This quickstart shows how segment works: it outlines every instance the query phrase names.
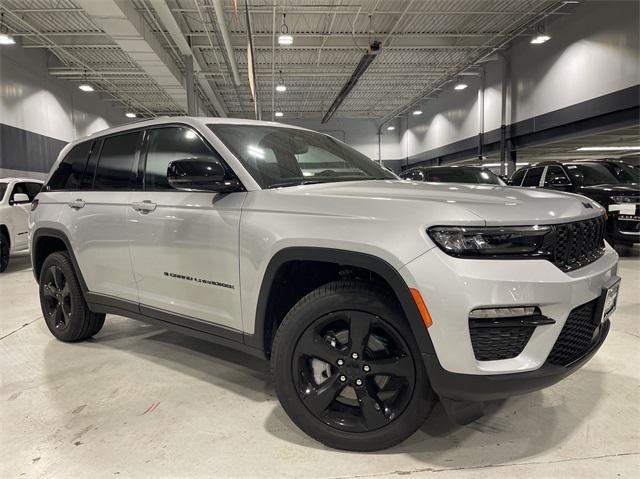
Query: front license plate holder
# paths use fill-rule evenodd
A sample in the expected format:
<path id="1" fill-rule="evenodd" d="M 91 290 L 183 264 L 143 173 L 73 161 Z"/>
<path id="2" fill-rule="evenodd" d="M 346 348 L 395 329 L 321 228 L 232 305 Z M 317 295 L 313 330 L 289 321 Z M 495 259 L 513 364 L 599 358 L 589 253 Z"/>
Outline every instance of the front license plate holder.
<path id="1" fill-rule="evenodd" d="M 595 317 L 598 318 L 598 322 L 601 323 L 607 320 L 616 309 L 621 279 L 617 276 L 612 278 L 604 287 L 598 303 L 598 311 Z"/>

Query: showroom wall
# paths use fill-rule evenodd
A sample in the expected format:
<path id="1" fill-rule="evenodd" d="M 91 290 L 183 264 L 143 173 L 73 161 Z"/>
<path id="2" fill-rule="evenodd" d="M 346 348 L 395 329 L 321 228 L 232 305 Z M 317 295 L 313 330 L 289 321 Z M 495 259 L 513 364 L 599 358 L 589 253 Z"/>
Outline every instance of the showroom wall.
<path id="1" fill-rule="evenodd" d="M 639 1 L 611 1 L 607 2 L 585 2 L 577 6 L 574 14 L 556 16 L 548 22 L 547 29 L 552 39 L 543 45 L 531 45 L 527 39 L 522 39 L 507 52 L 509 65 L 508 69 L 507 124 L 511 124 L 632 87 L 640 85 L 640 40 L 638 35 Z M 436 151 L 449 144 L 477 136 L 479 132 L 478 99 L 479 77 L 465 76 L 464 81 L 470 86 L 464 91 L 446 90 L 435 99 L 426 101 L 420 107 L 425 113 L 418 117 L 408 116 L 408 129 L 403 129 L 403 144 L 411 161 L 418 161 L 435 156 Z M 484 132 L 500 129 L 503 57 L 495 61 L 485 63 L 484 114 Z"/>
<path id="2" fill-rule="evenodd" d="M 14 45 L 9 47 L 3 46 L 0 50 L 0 176 L 16 175 L 40 178 L 45 176 L 58 153 L 66 143 L 76 138 L 122 123 L 124 119 L 123 111 L 100 99 L 97 93 L 88 94 L 79 90 L 76 84 L 56 79 L 48 74 L 46 50 L 39 49 L 27 49 Z"/>

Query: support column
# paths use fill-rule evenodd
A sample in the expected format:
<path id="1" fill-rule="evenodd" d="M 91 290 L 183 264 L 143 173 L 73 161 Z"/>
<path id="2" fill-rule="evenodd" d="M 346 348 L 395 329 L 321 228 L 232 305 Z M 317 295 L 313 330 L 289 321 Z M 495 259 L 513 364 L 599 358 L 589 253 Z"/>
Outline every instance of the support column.
<path id="1" fill-rule="evenodd" d="M 190 116 L 196 116 L 197 114 L 196 110 L 195 87 L 194 78 L 193 61 L 193 57 L 190 55 L 186 55 L 184 59 L 186 74 L 186 81 L 187 103 L 187 114 Z"/>
<path id="2" fill-rule="evenodd" d="M 510 178 L 513 173 L 514 173 L 516 169 L 517 155 L 517 150 L 514 149 L 513 145 L 510 140 L 507 145 L 508 153 L 508 161 L 505 166 L 506 166 L 505 174 Z"/>
<path id="3" fill-rule="evenodd" d="M 508 174 L 509 166 L 507 163 L 507 129 L 506 125 L 507 119 L 507 101 L 508 99 L 510 60 L 507 52 L 503 52 L 502 55 L 501 103 L 501 120 L 500 151 L 500 172 L 502 176 Z M 515 156 L 513 160 L 515 166 Z"/>

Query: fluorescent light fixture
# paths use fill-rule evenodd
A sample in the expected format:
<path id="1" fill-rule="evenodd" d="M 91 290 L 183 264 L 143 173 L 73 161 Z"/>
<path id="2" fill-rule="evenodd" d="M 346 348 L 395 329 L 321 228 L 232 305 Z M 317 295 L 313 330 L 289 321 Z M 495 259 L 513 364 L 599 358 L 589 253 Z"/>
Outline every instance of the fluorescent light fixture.
<path id="1" fill-rule="evenodd" d="M 279 92 L 285 92 L 287 89 L 286 85 L 282 84 L 278 84 L 276 87 L 276 91 Z"/>
<path id="2" fill-rule="evenodd" d="M 4 33 L 0 33 L 0 45 L 11 45 L 15 44 L 15 41 L 13 37 L 9 35 Z"/>
<path id="3" fill-rule="evenodd" d="M 94 90 L 94 89 L 90 84 L 84 83 L 79 85 L 79 89 L 85 92 L 93 92 Z"/>
<path id="4" fill-rule="evenodd" d="M 395 130 L 395 126 L 391 125 L 390 125 L 386 128 L 388 131 L 392 131 Z"/>
<path id="5" fill-rule="evenodd" d="M 454 86 L 454 89 L 459 91 L 462 90 L 466 89 L 468 86 L 466 83 L 460 82 Z"/>
<path id="6" fill-rule="evenodd" d="M 275 113 L 275 117 L 282 117 L 284 116 L 283 112 L 279 111 L 278 111 L 276 112 Z"/>
<path id="7" fill-rule="evenodd" d="M 125 112 L 125 116 L 128 118 L 136 118 L 136 114 L 131 112 L 127 112 L 126 114 Z"/>
<path id="8" fill-rule="evenodd" d="M 640 146 L 595 146 L 593 147 L 581 147 L 576 149 L 576 151 L 593 151 L 597 152 L 598 151 L 640 151 Z"/>
<path id="9" fill-rule="evenodd" d="M 278 37 L 278 44 L 284 46 L 288 46 L 293 44 L 293 36 L 292 36 L 288 34 L 280 34 Z"/>
<path id="10" fill-rule="evenodd" d="M 530 41 L 531 44 L 541 44 L 546 42 L 552 38 L 548 35 L 544 34 L 539 34 L 532 38 Z"/>
<path id="11" fill-rule="evenodd" d="M 422 115 L 423 111 L 418 109 L 412 112 L 413 115 L 416 116 Z"/>

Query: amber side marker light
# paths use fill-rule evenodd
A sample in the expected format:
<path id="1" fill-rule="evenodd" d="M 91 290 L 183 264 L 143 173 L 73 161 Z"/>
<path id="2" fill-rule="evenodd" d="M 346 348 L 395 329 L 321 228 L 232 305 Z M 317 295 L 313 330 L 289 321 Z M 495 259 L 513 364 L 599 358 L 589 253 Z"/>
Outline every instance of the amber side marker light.
<path id="1" fill-rule="evenodd" d="M 411 294 L 421 315 L 423 322 L 428 329 L 432 324 L 432 319 L 424 301 L 418 289 L 410 288 Z"/>
<path id="2" fill-rule="evenodd" d="M 608 214 L 605 210 L 603 213 L 603 216 L 605 221 L 608 220 Z"/>

